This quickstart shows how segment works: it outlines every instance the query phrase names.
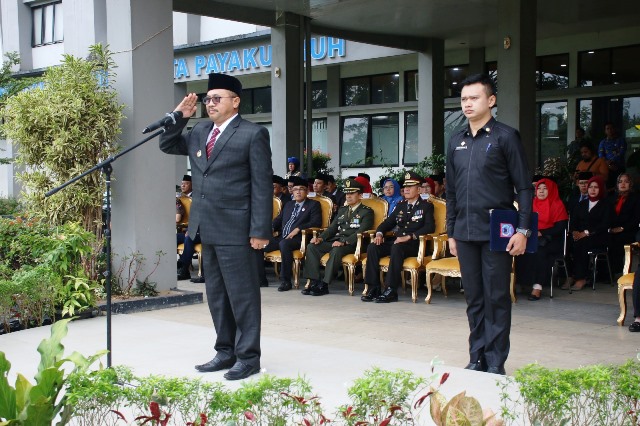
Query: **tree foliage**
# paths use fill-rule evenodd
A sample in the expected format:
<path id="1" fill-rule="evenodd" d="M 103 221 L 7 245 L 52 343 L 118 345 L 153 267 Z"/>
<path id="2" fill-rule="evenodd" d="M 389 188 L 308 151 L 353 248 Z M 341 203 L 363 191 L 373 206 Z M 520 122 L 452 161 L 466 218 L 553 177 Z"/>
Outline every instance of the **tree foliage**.
<path id="1" fill-rule="evenodd" d="M 32 217 L 40 218 L 53 225 L 57 225 L 70 221 L 76 221 L 99 236 L 101 232 L 101 212 L 104 182 L 104 175 L 94 173 L 48 198 L 44 197 L 45 192 L 76 176 L 115 152 L 124 106 L 118 102 L 117 94 L 112 85 L 115 75 L 112 70 L 115 66 L 108 48 L 99 44 L 90 47 L 90 56 L 86 59 L 64 55 L 60 66 L 50 68 L 44 73 L 42 85 L 25 90 L 7 99 L 1 115 L 4 120 L 2 129 L 13 144 L 18 146 L 17 163 L 24 165 L 26 171 L 17 175 L 24 185 L 24 201 L 27 214 Z"/>

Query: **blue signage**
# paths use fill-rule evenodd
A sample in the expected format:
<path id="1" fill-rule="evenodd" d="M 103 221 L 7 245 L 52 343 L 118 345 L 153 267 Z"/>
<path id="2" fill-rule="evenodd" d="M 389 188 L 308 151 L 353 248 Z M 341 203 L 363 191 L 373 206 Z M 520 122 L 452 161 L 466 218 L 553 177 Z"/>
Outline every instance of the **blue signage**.
<path id="1" fill-rule="evenodd" d="M 272 58 L 272 47 L 269 43 L 261 46 L 215 53 L 207 55 L 197 55 L 190 61 L 184 58 L 174 58 L 174 79 L 189 78 L 192 73 L 196 76 L 203 76 L 213 72 L 220 73 L 229 73 L 253 69 L 267 68 L 271 66 Z M 328 58 L 345 57 L 345 40 L 323 36 L 311 38 L 311 59 L 318 61 Z"/>

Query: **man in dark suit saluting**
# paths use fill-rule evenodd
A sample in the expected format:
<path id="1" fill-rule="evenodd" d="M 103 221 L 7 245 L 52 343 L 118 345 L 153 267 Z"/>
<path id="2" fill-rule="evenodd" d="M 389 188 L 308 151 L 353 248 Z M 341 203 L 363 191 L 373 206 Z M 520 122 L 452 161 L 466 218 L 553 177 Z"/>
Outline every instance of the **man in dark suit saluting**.
<path id="1" fill-rule="evenodd" d="M 271 234 L 272 200 L 272 183 L 271 154 L 267 129 L 243 119 L 238 115 L 242 85 L 238 79 L 224 74 L 210 74 L 207 95 L 202 101 L 212 122 L 199 123 L 182 135 L 189 118 L 196 112 L 198 97 L 193 93 L 187 95 L 175 109 L 183 114 L 174 127 L 160 137 L 160 149 L 167 154 L 188 155 L 191 163 L 193 190 L 188 235 L 195 235 L 199 230 L 203 248 L 202 258 L 207 272 L 205 286 L 209 307 L 217 334 L 215 345 L 216 355 L 210 362 L 194 367 L 200 372 L 211 372 L 231 368 L 224 376 L 228 380 L 242 379 L 260 371 L 260 341 L 261 311 L 257 261 Z"/>
<path id="2" fill-rule="evenodd" d="M 322 213 L 320 203 L 307 198 L 308 188 L 306 180 L 297 176 L 291 176 L 288 181 L 294 184 L 292 189 L 293 201 L 284 205 L 281 212 L 273 221 L 272 227 L 277 236 L 272 237 L 264 251 L 266 253 L 280 249 L 282 265 L 280 274 L 281 282 L 278 291 L 288 291 L 292 289 L 291 281 L 293 260 L 293 252 L 300 249 L 302 238 L 302 230 L 313 227 L 320 227 L 322 223 Z M 266 282 L 266 275 L 264 267 L 264 263 L 261 259 L 258 266 L 260 273 L 260 282 Z"/>

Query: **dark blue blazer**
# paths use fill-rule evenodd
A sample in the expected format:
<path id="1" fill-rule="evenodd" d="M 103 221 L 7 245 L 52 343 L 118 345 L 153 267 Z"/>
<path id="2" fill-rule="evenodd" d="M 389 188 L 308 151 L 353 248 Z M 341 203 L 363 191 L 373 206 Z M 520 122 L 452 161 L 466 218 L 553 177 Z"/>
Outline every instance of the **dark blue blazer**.
<path id="1" fill-rule="evenodd" d="M 302 230 L 312 227 L 320 227 L 322 224 L 322 214 L 320 202 L 310 199 L 306 199 L 301 209 L 292 225 L 291 230 L 298 228 Z M 284 205 L 280 214 L 274 219 L 272 224 L 273 230 L 281 233 L 283 227 L 288 221 L 291 218 L 296 202 L 292 200 Z M 281 235 L 282 238 L 286 237 L 285 235 Z"/>

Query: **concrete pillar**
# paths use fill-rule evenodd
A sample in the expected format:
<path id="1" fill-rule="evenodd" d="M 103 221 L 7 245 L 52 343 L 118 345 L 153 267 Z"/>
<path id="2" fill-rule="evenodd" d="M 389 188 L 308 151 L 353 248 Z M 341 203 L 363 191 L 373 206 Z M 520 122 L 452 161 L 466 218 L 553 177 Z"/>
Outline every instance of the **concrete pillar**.
<path id="1" fill-rule="evenodd" d="M 525 0 L 499 0 L 497 5 L 498 13 L 498 38 L 500 45 L 498 49 L 498 90 L 497 103 L 499 120 L 519 130 L 522 138 L 529 165 L 532 171 L 537 162 L 536 131 L 536 88 L 535 84 L 536 36 L 536 2 Z"/>
<path id="2" fill-rule="evenodd" d="M 418 120 L 418 156 L 419 160 L 436 153 L 443 153 L 444 149 L 444 41 L 440 39 L 427 39 L 425 43 L 425 49 L 418 53 L 418 107 L 419 111 Z"/>
<path id="3" fill-rule="evenodd" d="M 303 138 L 302 116 L 303 112 L 302 93 L 303 58 L 302 37 L 303 30 L 301 16 L 289 13 L 285 13 L 279 16 L 276 25 L 271 31 L 272 56 L 271 71 L 272 97 L 272 145 L 273 169 L 275 174 L 282 175 L 287 172 L 287 165 L 286 158 L 290 156 L 298 157 L 303 168 Z"/>
<path id="4" fill-rule="evenodd" d="M 63 2 L 64 28 L 64 41 L 65 53 L 78 57 L 87 57 L 89 46 L 98 43 L 106 44 L 107 39 L 106 16 L 106 0 L 66 0 Z"/>
<path id="5" fill-rule="evenodd" d="M 469 75 L 477 74 L 481 74 L 486 72 L 486 67 L 485 50 L 483 46 L 479 48 L 473 48 L 469 49 Z"/>
<path id="6" fill-rule="evenodd" d="M 119 91 L 119 100 L 127 106 L 124 112 L 127 118 L 122 124 L 121 146 L 128 147 L 143 139 L 141 130 L 175 107 L 173 80 L 172 9 L 172 0 L 108 0 L 107 5 L 107 32 L 109 45 L 118 68 L 114 87 Z M 146 259 L 137 279 L 143 280 L 153 269 L 158 250 L 164 252 L 159 266 L 148 281 L 157 283 L 157 290 L 165 291 L 176 286 L 176 249 L 174 216 L 175 178 L 175 157 L 160 152 L 157 140 L 153 140 L 114 162 L 113 207 L 112 227 L 114 253 L 118 255 L 113 259 L 116 269 L 123 256 L 141 253 Z"/>
<path id="7" fill-rule="evenodd" d="M 0 3 L 0 15 L 2 18 L 0 29 L 2 32 L 3 50 L 3 54 L 9 52 L 19 52 L 21 63 L 20 68 L 16 67 L 15 71 L 24 70 L 29 70 L 33 69 L 31 40 L 32 36 L 31 32 L 33 27 L 32 23 L 31 8 L 21 0 L 2 0 Z"/>
<path id="8" fill-rule="evenodd" d="M 329 112 L 327 116 L 327 146 L 328 152 L 331 157 L 330 165 L 334 170 L 335 177 L 341 176 L 340 155 L 340 114 L 336 112 Z M 340 65 L 331 65 L 326 68 L 327 74 L 327 108 L 336 108 L 340 106 L 340 88 L 341 82 L 340 69 Z"/>

